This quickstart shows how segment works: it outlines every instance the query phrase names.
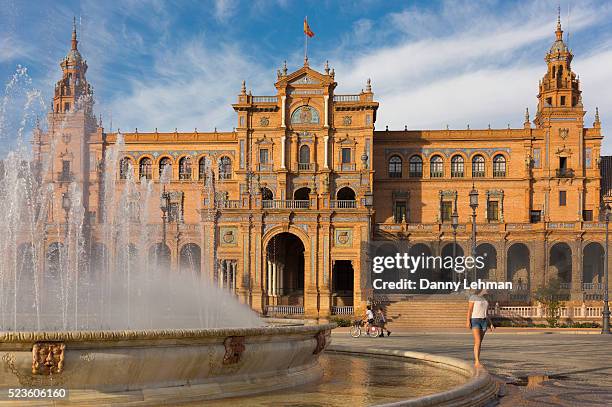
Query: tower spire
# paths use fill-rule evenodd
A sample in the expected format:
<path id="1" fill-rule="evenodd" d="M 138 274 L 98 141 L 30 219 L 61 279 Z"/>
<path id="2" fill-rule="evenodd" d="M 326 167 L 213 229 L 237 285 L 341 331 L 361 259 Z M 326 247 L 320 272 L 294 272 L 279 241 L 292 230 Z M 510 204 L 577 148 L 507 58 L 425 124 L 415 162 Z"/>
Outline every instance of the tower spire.
<path id="1" fill-rule="evenodd" d="M 558 40 L 562 40 L 563 31 L 561 25 L 560 13 L 561 14 L 560 6 L 558 6 L 557 27 L 555 32 L 557 41 Z"/>
<path id="2" fill-rule="evenodd" d="M 76 18 L 74 15 L 73 20 L 73 29 L 72 34 L 71 49 L 73 50 L 77 50 L 77 43 L 78 45 L 77 36 L 76 22 Z"/>

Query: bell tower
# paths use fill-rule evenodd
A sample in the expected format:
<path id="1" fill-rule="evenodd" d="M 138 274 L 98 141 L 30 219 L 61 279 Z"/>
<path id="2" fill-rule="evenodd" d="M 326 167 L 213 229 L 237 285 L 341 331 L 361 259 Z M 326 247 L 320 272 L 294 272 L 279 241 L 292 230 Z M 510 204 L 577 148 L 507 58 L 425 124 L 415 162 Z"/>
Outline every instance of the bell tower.
<path id="1" fill-rule="evenodd" d="M 538 102 L 538 106 L 535 123 L 539 127 L 543 127 L 546 121 L 550 120 L 554 116 L 570 117 L 581 120 L 584 114 L 579 79 L 571 69 L 571 63 L 574 56 L 563 40 L 563 33 L 559 13 L 555 32 L 556 38 L 545 57 L 547 65 L 547 71 L 539 85 Z"/>
<path id="2" fill-rule="evenodd" d="M 77 46 L 78 42 L 77 38 L 76 23 L 75 18 L 73 25 L 71 48 L 66 57 L 59 63 L 62 70 L 62 78 L 55 84 L 53 103 L 53 109 L 54 113 L 65 113 L 81 109 L 91 110 L 92 90 L 86 79 L 87 63 L 82 57 Z"/>

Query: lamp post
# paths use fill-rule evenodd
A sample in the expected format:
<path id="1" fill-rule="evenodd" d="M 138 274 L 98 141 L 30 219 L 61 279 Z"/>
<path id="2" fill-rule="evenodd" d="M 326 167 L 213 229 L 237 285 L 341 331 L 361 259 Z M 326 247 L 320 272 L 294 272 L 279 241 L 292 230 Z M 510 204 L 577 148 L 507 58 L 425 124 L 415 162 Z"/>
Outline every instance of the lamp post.
<path id="1" fill-rule="evenodd" d="M 67 239 L 68 231 L 68 223 L 69 213 L 71 206 L 71 199 L 68 192 L 64 192 L 62 196 L 62 207 L 65 212 L 65 235 Z M 67 242 L 64 243 L 67 244 Z"/>
<path id="2" fill-rule="evenodd" d="M 602 319 L 602 334 L 611 334 L 610 327 L 610 315 L 608 291 L 608 280 L 609 276 L 608 271 L 608 254 L 609 232 L 609 221 L 611 210 L 610 206 L 606 204 L 605 209 L 605 235 L 604 258 L 604 291 Z"/>
<path id="3" fill-rule="evenodd" d="M 478 207 L 478 192 L 475 187 L 473 183 L 472 189 L 469 194 L 469 198 L 470 206 L 472 210 L 472 257 L 475 258 L 476 256 L 476 210 Z M 473 281 L 477 280 L 476 279 L 476 268 L 472 266 L 473 274 Z"/>
<path id="4" fill-rule="evenodd" d="M 167 217 L 170 205 L 170 194 L 166 191 L 164 185 L 164 189 L 161 195 L 160 200 L 160 208 L 162 212 L 162 242 L 165 246 L 166 242 L 166 229 Z"/>
<path id="5" fill-rule="evenodd" d="M 453 231 L 453 248 L 452 252 L 453 260 L 453 281 L 457 281 L 455 268 L 456 251 L 457 239 L 458 218 L 457 207 L 456 199 L 455 201 L 454 210 L 451 216 L 451 224 Z"/>

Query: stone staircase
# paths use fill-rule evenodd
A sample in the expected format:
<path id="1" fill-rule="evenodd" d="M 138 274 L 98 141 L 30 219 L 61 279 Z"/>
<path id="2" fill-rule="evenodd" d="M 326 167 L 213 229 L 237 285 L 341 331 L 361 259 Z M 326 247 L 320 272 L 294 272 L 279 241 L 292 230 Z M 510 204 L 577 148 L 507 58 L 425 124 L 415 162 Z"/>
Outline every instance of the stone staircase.
<path id="1" fill-rule="evenodd" d="M 434 297 L 430 298 L 417 298 L 389 303 L 386 307 L 386 314 L 388 322 L 388 326 L 391 331 L 406 328 L 461 328 L 465 327 L 468 304 L 467 299 L 454 297 L 447 298 L 441 297 Z"/>

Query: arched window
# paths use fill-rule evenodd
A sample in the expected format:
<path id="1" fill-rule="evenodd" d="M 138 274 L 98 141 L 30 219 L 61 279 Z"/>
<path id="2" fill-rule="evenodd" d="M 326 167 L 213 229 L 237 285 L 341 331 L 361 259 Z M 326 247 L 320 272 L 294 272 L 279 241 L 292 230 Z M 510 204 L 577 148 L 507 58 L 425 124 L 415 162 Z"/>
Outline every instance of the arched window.
<path id="1" fill-rule="evenodd" d="M 219 179 L 222 180 L 227 179 L 231 179 L 232 171 L 232 167 L 231 160 L 228 156 L 223 156 L 219 161 Z"/>
<path id="2" fill-rule="evenodd" d="M 170 158 L 166 157 L 163 157 L 159 162 L 159 175 L 161 179 L 163 175 L 164 176 L 168 177 L 168 179 L 172 179 L 172 163 Z"/>
<path id="3" fill-rule="evenodd" d="M 306 164 L 310 163 L 310 147 L 307 145 L 303 145 L 300 147 L 299 158 L 299 163 L 302 164 Z"/>
<path id="4" fill-rule="evenodd" d="M 269 188 L 265 187 L 263 187 L 262 189 L 261 187 L 261 192 L 262 200 L 266 201 L 270 201 L 273 200 L 273 193 Z"/>
<path id="5" fill-rule="evenodd" d="M 505 177 L 506 175 L 506 161 L 505 157 L 501 154 L 499 154 L 494 157 L 493 162 L 493 176 L 496 177 Z"/>
<path id="6" fill-rule="evenodd" d="M 310 106 L 301 106 L 294 111 L 291 115 L 291 124 L 319 124 L 320 122 L 319 114 L 317 110 Z"/>
<path id="7" fill-rule="evenodd" d="M 409 165 L 409 176 L 413 178 L 422 178 L 423 174 L 423 162 L 421 157 L 417 155 L 415 155 L 410 158 Z"/>
<path id="8" fill-rule="evenodd" d="M 306 201 L 309 200 L 309 196 L 311 191 L 309 187 L 303 187 L 298 189 L 294 192 L 294 200 L 302 201 Z"/>
<path id="9" fill-rule="evenodd" d="M 442 157 L 438 155 L 432 157 L 430 163 L 430 177 L 433 178 L 441 178 L 444 176 L 443 161 Z"/>
<path id="10" fill-rule="evenodd" d="M 203 157 L 199 159 L 198 164 L 198 179 L 201 180 L 205 180 L 206 176 L 206 169 L 207 171 L 206 163 L 206 159 L 207 158 Z"/>
<path id="11" fill-rule="evenodd" d="M 152 179 L 152 161 L 149 157 L 145 157 L 140 160 L 139 167 L 139 172 L 140 178 L 145 178 L 149 180 Z"/>
<path id="12" fill-rule="evenodd" d="M 192 173 L 191 164 L 191 158 L 189 157 L 182 157 L 179 161 L 179 179 L 182 180 L 190 180 L 191 178 Z"/>
<path id="13" fill-rule="evenodd" d="M 476 178 L 479 177 L 485 177 L 485 160 L 483 156 L 481 155 L 477 155 L 472 158 L 472 177 Z"/>
<path id="14" fill-rule="evenodd" d="M 353 189 L 349 187 L 341 187 L 337 192 L 336 196 L 337 200 L 344 201 L 355 201 L 356 197 L 355 193 Z"/>
<path id="15" fill-rule="evenodd" d="M 120 160 L 119 169 L 119 178 L 123 180 L 127 179 L 128 178 L 128 174 L 132 171 L 132 166 L 131 161 L 129 158 L 125 157 Z"/>
<path id="16" fill-rule="evenodd" d="M 461 155 L 456 155 L 452 157 L 451 162 L 451 177 L 455 178 L 459 178 L 464 177 L 464 159 Z"/>
<path id="17" fill-rule="evenodd" d="M 389 160 L 389 166 L 388 170 L 389 172 L 389 177 L 394 178 L 401 178 L 402 176 L 402 160 L 399 156 L 393 155 Z"/>

